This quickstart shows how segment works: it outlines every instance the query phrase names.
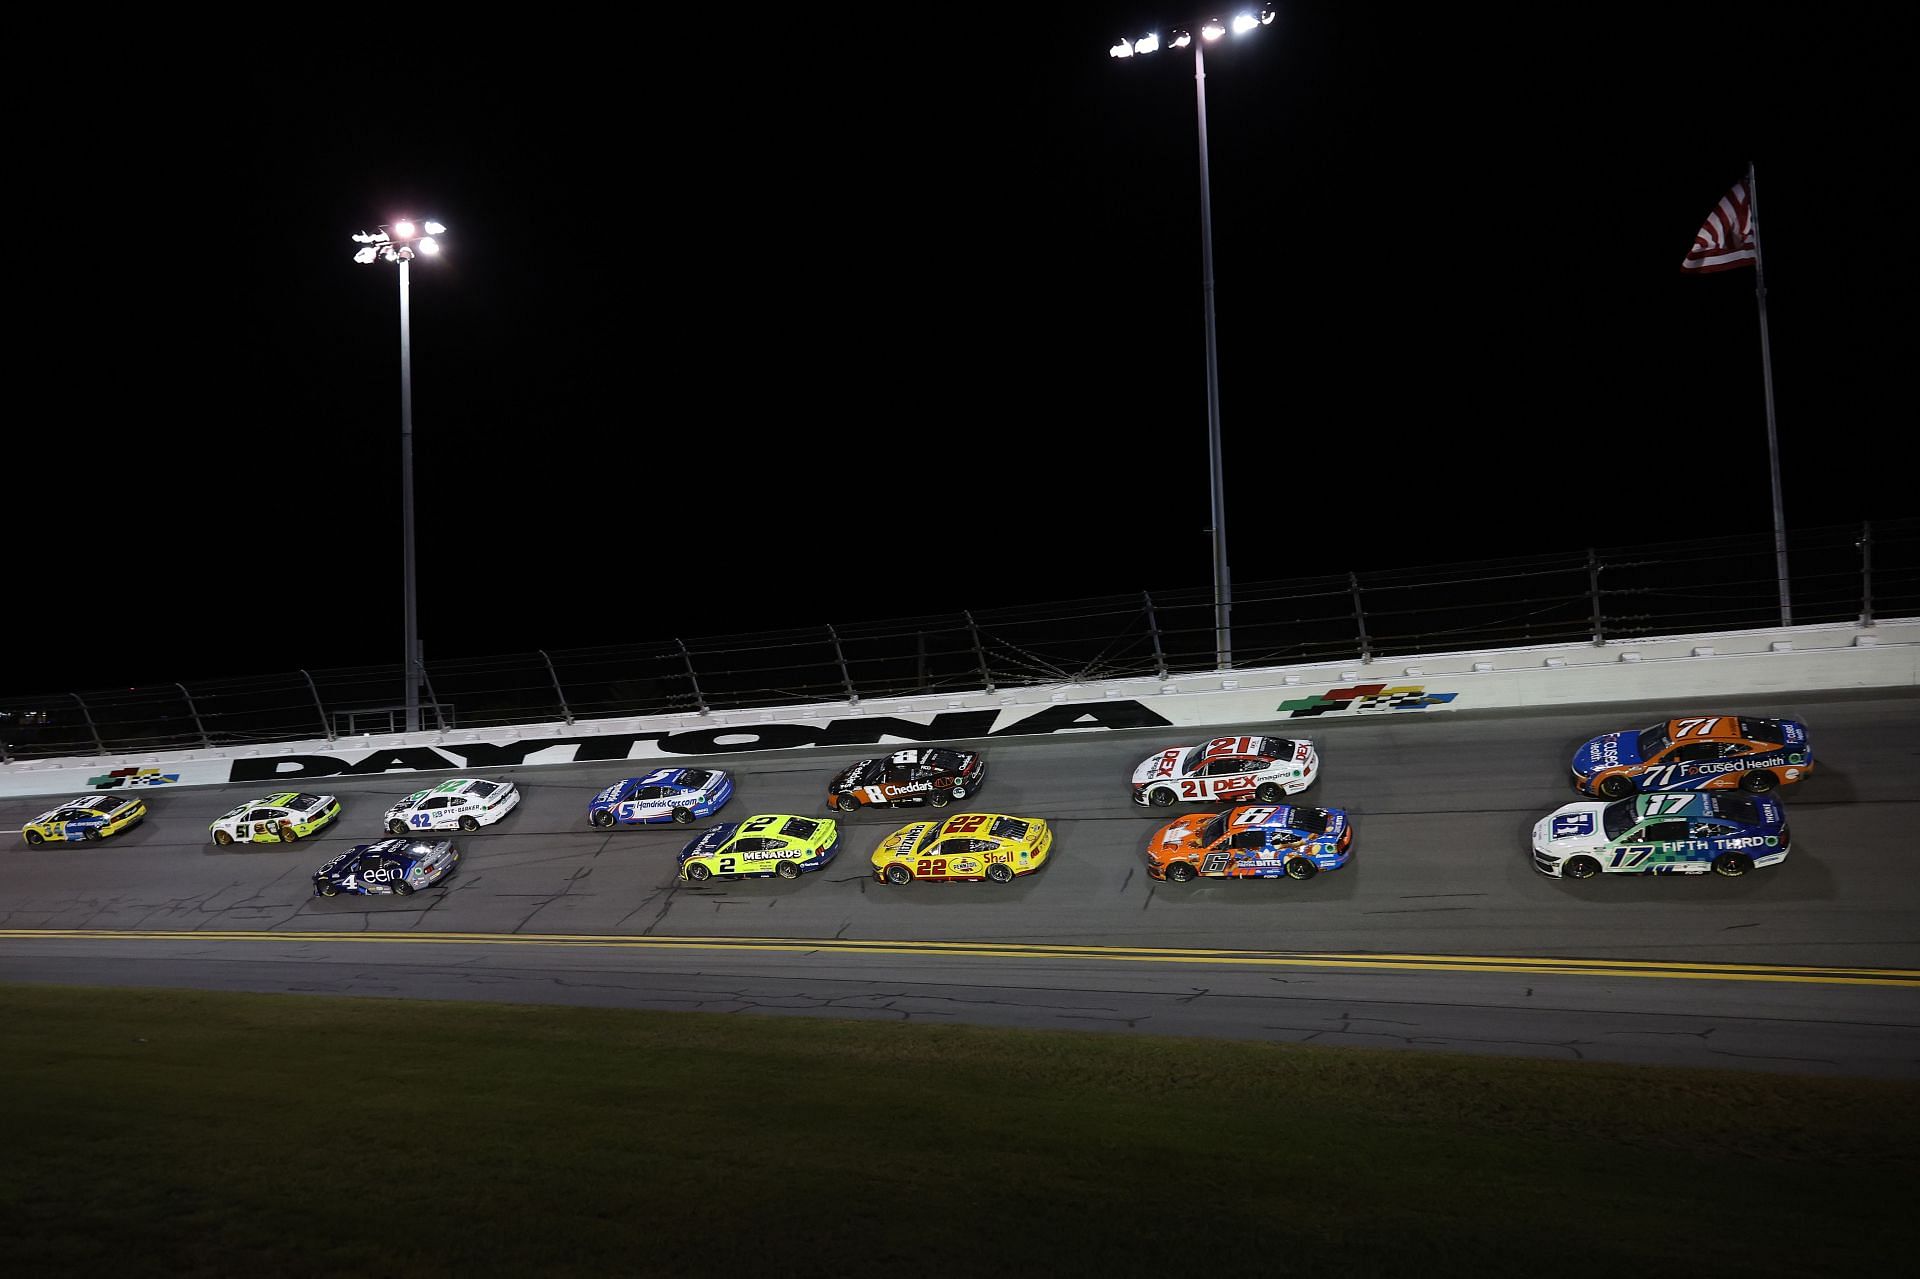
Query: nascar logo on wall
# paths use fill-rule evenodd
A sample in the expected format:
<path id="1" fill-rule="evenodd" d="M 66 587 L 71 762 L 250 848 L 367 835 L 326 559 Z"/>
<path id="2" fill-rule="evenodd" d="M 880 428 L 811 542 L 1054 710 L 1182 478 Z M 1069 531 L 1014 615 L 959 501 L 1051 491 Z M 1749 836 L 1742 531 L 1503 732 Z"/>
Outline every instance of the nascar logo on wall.
<path id="1" fill-rule="evenodd" d="M 1286 712 L 1289 718 L 1313 717 L 1335 712 L 1350 710 L 1359 713 L 1386 711 L 1418 710 L 1450 703 L 1459 695 L 1453 692 L 1427 692 L 1423 685 L 1388 685 L 1381 682 L 1327 690 L 1326 693 L 1279 703 L 1276 712 Z"/>

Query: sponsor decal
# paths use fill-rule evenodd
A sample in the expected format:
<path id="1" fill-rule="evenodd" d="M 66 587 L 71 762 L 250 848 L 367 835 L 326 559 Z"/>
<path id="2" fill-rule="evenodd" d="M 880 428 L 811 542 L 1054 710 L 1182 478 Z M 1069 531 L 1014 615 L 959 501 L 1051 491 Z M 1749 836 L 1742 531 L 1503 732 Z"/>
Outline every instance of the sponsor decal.
<path id="1" fill-rule="evenodd" d="M 157 768 L 122 768 L 88 779 L 87 785 L 96 790 L 149 787 L 177 783 L 180 778 L 180 773 L 161 773 Z"/>
<path id="2" fill-rule="evenodd" d="M 1290 718 L 1313 717 L 1329 713 L 1345 711 L 1363 712 L 1418 710 L 1450 703 L 1459 695 L 1453 692 L 1428 692 L 1423 685 L 1391 685 L 1376 683 L 1329 689 L 1326 693 L 1282 702 L 1276 708 L 1276 712 L 1286 712 Z"/>
<path id="3" fill-rule="evenodd" d="M 805 849 L 784 849 L 782 850 L 768 850 L 745 852 L 740 855 L 745 862 L 791 859 L 805 859 L 810 855 Z"/>
<path id="4" fill-rule="evenodd" d="M 1028 736 L 1075 731 L 1171 727 L 1171 722 L 1138 701 L 1113 701 L 1094 704 L 1050 706 L 994 729 L 993 722 L 1012 712 L 991 710 L 939 713 L 924 723 L 895 717 L 865 717 L 832 721 L 825 725 L 746 725 L 673 733 L 656 732 L 571 739 L 546 739 L 497 744 L 476 743 L 381 750 L 357 757 L 301 754 L 242 758 L 230 761 L 228 782 L 285 781 L 322 777 L 373 775 L 399 771 L 435 771 L 517 766 L 538 752 L 542 763 L 584 763 L 626 760 L 644 744 L 668 754 L 704 755 L 794 748 L 876 744 L 884 737 L 936 740 L 988 736 Z"/>
<path id="5" fill-rule="evenodd" d="M 1592 833 L 1595 827 L 1593 814 L 1584 812 L 1554 817 L 1551 832 L 1551 838 L 1557 839 L 1565 837 L 1588 835 Z"/>

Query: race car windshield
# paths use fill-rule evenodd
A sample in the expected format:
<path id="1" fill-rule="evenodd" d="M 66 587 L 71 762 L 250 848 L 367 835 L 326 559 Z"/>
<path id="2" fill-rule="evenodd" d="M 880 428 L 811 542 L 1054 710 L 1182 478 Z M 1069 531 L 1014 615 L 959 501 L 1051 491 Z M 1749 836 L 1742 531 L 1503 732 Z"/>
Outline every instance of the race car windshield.
<path id="1" fill-rule="evenodd" d="M 959 752 L 948 749 L 934 749 L 926 752 L 924 759 L 925 763 L 945 771 L 958 772 L 964 767 L 965 756 Z"/>
<path id="2" fill-rule="evenodd" d="M 788 818 L 781 829 L 781 834 L 802 840 L 811 839 L 819 828 L 819 822 L 799 817 Z"/>
<path id="3" fill-rule="evenodd" d="M 1784 742 L 1785 738 L 1780 721 L 1769 719 L 1758 719 L 1740 718 L 1739 723 L 1739 730 L 1742 736 L 1752 741 L 1772 743 Z"/>
<path id="4" fill-rule="evenodd" d="M 1182 775 L 1191 774 L 1197 770 L 1203 761 L 1205 749 L 1205 744 L 1190 749 L 1182 760 L 1179 770 Z"/>
<path id="5" fill-rule="evenodd" d="M 1618 839 L 1623 833 L 1634 825 L 1637 819 L 1636 806 L 1634 799 L 1625 799 L 1609 804 L 1604 811 L 1602 824 L 1605 835 L 1608 840 Z"/>
<path id="6" fill-rule="evenodd" d="M 1030 828 L 1029 823 L 1011 818 L 998 818 L 990 828 L 990 835 L 1001 839 L 1022 840 L 1026 838 Z"/>
<path id="7" fill-rule="evenodd" d="M 1664 725 L 1658 725 L 1642 731 L 1638 736 L 1638 749 L 1641 760 L 1647 760 L 1670 744 Z"/>
<path id="8" fill-rule="evenodd" d="M 1752 798 L 1744 795 L 1722 795 L 1715 797 L 1715 810 L 1717 815 L 1748 825 L 1759 825 L 1761 820 L 1758 802 Z"/>
<path id="9" fill-rule="evenodd" d="M 1289 823 L 1293 827 L 1316 834 L 1323 834 L 1328 829 L 1329 815 L 1325 810 L 1313 808 L 1296 808 L 1293 813 Z"/>
<path id="10" fill-rule="evenodd" d="M 1216 816 L 1203 828 L 1198 836 L 1203 847 L 1210 847 L 1218 841 L 1226 832 L 1229 814 L 1224 813 Z"/>
<path id="11" fill-rule="evenodd" d="M 477 798 L 483 799 L 489 796 L 499 789 L 496 784 L 484 781 L 476 781 L 471 786 L 468 793 Z"/>
<path id="12" fill-rule="evenodd" d="M 226 813 L 220 820 L 225 820 L 237 817 L 249 810 L 252 806 L 251 801 L 238 806 Z"/>

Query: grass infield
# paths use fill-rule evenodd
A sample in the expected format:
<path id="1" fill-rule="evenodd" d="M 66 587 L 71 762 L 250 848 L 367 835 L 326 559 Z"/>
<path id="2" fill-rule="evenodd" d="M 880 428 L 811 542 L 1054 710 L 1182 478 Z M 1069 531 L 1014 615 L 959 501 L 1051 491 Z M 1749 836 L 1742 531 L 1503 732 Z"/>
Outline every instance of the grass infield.
<path id="1" fill-rule="evenodd" d="M 1920 1154 L 1920 1084 L 1129 1036 L 559 1007 L 0 985 L 0 1255 L 13 1275 L 1157 1274 L 1494 1275 L 1831 1275 L 1904 1269 Z"/>

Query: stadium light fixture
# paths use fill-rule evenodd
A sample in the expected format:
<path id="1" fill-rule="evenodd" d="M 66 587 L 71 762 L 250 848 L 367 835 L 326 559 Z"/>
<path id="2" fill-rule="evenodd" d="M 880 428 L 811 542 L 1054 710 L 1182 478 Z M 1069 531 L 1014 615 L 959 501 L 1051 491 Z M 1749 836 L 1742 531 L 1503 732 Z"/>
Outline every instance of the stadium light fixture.
<path id="1" fill-rule="evenodd" d="M 1231 669 L 1231 585 L 1226 546 L 1224 502 L 1224 478 L 1219 415 L 1219 393 L 1205 91 L 1204 44 L 1225 37 L 1229 26 L 1219 18 L 1209 18 L 1200 25 L 1201 43 L 1194 43 L 1187 29 L 1173 28 L 1169 42 L 1172 48 L 1192 47 L 1194 55 L 1200 166 L 1203 279 L 1211 498 L 1214 563 L 1216 655 L 1219 670 Z M 1244 12 L 1235 16 L 1232 30 L 1240 35 L 1274 22 L 1274 5 L 1266 4 L 1255 13 Z M 1150 35 L 1129 46 L 1125 40 L 1109 51 L 1122 58 L 1159 49 L 1156 35 Z"/>
<path id="2" fill-rule="evenodd" d="M 433 257 L 441 248 L 433 237 L 447 233 L 444 224 L 426 219 L 421 225 L 404 218 L 370 232 L 357 233 L 351 238 L 364 246 L 354 254 L 354 262 L 367 265 L 381 259 L 398 264 L 401 352 L 401 420 L 404 611 L 405 646 L 403 667 L 405 732 L 417 732 L 420 727 L 420 689 L 424 676 L 418 631 L 413 472 L 412 461 L 412 421 L 409 264 L 417 252 Z"/>

